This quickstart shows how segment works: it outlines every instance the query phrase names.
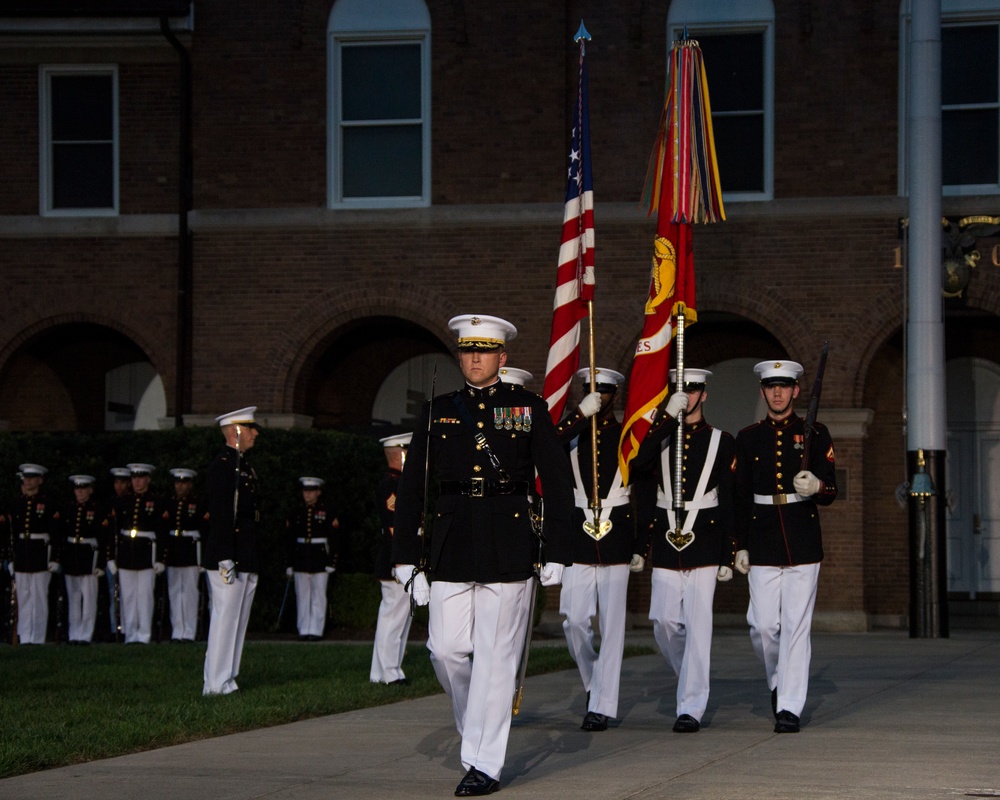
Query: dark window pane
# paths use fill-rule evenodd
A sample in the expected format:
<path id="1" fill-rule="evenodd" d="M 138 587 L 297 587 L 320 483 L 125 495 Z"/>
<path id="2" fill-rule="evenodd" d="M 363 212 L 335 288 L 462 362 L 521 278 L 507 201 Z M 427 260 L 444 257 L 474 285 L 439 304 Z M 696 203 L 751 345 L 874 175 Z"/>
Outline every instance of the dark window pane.
<path id="1" fill-rule="evenodd" d="M 944 112 L 942 118 L 942 141 L 943 145 L 942 168 L 942 181 L 944 185 L 979 184 L 996 184 L 1000 179 L 998 172 L 998 112 L 994 109 L 982 110 L 954 111 Z"/>
<path id="2" fill-rule="evenodd" d="M 946 105 L 993 103 L 997 101 L 998 59 L 998 25 L 987 25 L 943 27 L 942 32 L 942 103 Z"/>
<path id="3" fill-rule="evenodd" d="M 344 121 L 399 119 L 416 119 L 421 117 L 421 74 L 420 45 L 363 46 L 345 46 L 342 50 L 341 62 L 342 72 L 341 85 L 343 95 L 341 113 Z"/>
<path id="4" fill-rule="evenodd" d="M 709 88 L 712 111 L 759 110 L 763 109 L 764 73 L 764 40 L 762 32 L 751 34 L 699 35 L 693 37 L 698 41 L 702 51 Z"/>
<path id="5" fill-rule="evenodd" d="M 343 194 L 344 198 L 361 197 L 383 197 L 422 196 L 422 125 L 406 125 L 402 126 L 380 126 L 349 128 L 343 129 Z"/>
<path id="6" fill-rule="evenodd" d="M 52 204 L 55 209 L 112 208 L 114 204 L 113 183 L 113 152 L 111 144 L 55 144 L 53 148 L 53 183 Z"/>
<path id="7" fill-rule="evenodd" d="M 722 188 L 724 192 L 764 192 L 764 128 L 762 115 L 753 115 L 726 117 L 713 116 L 713 127 Z"/>
<path id="8" fill-rule="evenodd" d="M 56 141 L 66 141 L 111 140 L 113 136 L 113 84 L 111 75 L 52 75 L 51 80 L 51 106 L 52 138 Z"/>

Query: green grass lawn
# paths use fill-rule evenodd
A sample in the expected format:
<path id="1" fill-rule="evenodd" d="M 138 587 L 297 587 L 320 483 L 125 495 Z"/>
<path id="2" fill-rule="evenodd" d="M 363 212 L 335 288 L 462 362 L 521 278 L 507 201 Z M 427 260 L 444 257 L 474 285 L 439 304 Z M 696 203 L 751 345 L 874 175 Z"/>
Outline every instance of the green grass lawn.
<path id="1" fill-rule="evenodd" d="M 368 679 L 371 656 L 371 644 L 274 642 L 255 641 L 246 643 L 239 680 L 242 690 L 229 696 L 201 697 L 204 644 L 131 646 L 103 644 L 86 647 L 47 646 L 0 647 L 0 778 L 279 724 L 430 695 L 441 691 L 423 644 L 411 641 L 403 667 L 411 683 L 398 686 L 372 685 Z M 533 647 L 528 675 L 575 668 L 565 647 Z M 626 648 L 626 655 L 650 653 L 650 648 Z"/>

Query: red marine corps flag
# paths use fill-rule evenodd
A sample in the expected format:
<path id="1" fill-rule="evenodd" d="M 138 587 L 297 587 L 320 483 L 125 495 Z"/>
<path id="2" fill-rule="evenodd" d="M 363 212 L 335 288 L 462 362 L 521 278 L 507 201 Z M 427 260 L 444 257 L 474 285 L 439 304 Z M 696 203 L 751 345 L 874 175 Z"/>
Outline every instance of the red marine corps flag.
<path id="1" fill-rule="evenodd" d="M 629 381 L 619 458 L 623 479 L 628 484 L 630 464 L 669 389 L 668 380 L 671 342 L 676 336 L 678 384 L 683 384 L 683 333 L 685 322 L 696 322 L 694 263 L 692 244 L 692 224 L 725 220 L 713 135 L 707 82 L 701 51 L 696 41 L 685 39 L 674 43 L 670 54 L 667 94 L 656 143 L 650 161 L 644 200 L 648 199 L 650 214 L 658 210 L 658 216 L 650 283 L 641 337 L 637 346 Z"/>
<path id="2" fill-rule="evenodd" d="M 580 320 L 588 316 L 594 293 L 594 247 L 593 192 L 590 155 L 585 41 L 591 38 L 582 22 L 574 39 L 580 44 L 578 92 L 574 112 L 574 122 L 569 159 L 568 179 L 549 350 L 542 394 L 548 405 L 553 422 L 559 423 L 563 413 L 571 383 L 579 364 Z"/>

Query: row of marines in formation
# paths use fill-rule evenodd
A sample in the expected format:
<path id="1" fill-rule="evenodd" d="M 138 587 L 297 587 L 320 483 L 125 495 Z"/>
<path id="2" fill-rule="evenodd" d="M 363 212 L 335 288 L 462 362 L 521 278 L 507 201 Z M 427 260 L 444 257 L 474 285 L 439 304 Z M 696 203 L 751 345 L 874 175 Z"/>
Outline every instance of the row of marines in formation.
<path id="1" fill-rule="evenodd" d="M 186 643 L 204 637 L 210 603 L 210 584 L 203 577 L 210 516 L 207 501 L 200 500 L 192 491 L 197 472 L 187 468 L 172 468 L 173 494 L 169 499 L 149 490 L 155 466 L 139 462 L 110 470 L 114 495 L 107 503 L 95 496 L 96 477 L 82 473 L 69 476 L 75 500 L 60 506 L 52 502 L 42 486 L 48 470 L 40 464 L 24 463 L 18 467 L 21 495 L 0 513 L 0 556 L 9 577 L 10 613 L 4 621 L 10 639 L 22 644 L 43 644 L 54 615 L 56 635 L 71 644 L 86 644 L 95 639 L 98 611 L 102 577 L 107 579 L 109 637 L 123 639 L 125 643 L 147 643 L 164 638 L 168 612 L 170 639 Z M 327 615 L 327 580 L 335 570 L 340 543 L 338 515 L 321 497 L 324 480 L 306 475 L 300 479 L 303 500 L 286 520 L 285 547 L 288 579 L 295 583 L 298 632 L 303 640 L 320 639 Z M 59 580 L 57 609 L 49 608 L 52 576 Z"/>
<path id="2" fill-rule="evenodd" d="M 414 604 L 429 606 L 428 647 L 437 677 L 451 699 L 465 773 L 455 790 L 456 796 L 479 796 L 497 791 L 503 766 L 532 603 L 532 582 L 561 587 L 559 608 L 569 649 L 578 666 L 588 702 L 581 728 L 604 732 L 617 714 L 629 574 L 652 568 L 649 615 L 658 647 L 677 676 L 675 733 L 697 733 L 707 706 L 715 587 L 738 571 L 747 575 L 751 597 L 747 615 L 752 646 L 764 666 L 777 733 L 797 733 L 808 690 L 811 622 L 823 552 L 818 509 L 837 498 L 833 441 L 826 427 L 816 422 L 809 437 L 794 407 L 802 365 L 786 360 L 762 361 L 755 366 L 767 417 L 734 436 L 710 426 L 705 416 L 710 371 L 687 368 L 683 382 L 666 395 L 624 481 L 618 458 L 622 427 L 614 413 L 615 396 L 625 377 L 608 369 L 580 370 L 585 394 L 577 408 L 556 426 L 543 399 L 521 386 L 517 370 L 507 367 L 507 343 L 518 334 L 514 325 L 498 317 L 469 313 L 450 319 L 466 387 L 431 400 L 414 432 L 396 496 L 392 548 L 393 572 Z M 424 508 L 427 484 L 440 488 L 434 508 Z M 681 508 L 675 508 L 674 481 L 680 481 Z M 599 619 L 600 647 L 595 649 L 594 616 Z M 535 513 L 539 485 L 543 512 Z"/>

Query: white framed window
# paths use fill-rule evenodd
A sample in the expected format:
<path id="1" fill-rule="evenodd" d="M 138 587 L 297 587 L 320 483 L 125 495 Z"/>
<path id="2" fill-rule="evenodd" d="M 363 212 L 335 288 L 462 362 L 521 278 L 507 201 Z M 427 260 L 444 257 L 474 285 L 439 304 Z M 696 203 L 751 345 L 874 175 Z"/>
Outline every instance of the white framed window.
<path id="1" fill-rule="evenodd" d="M 942 193 L 949 196 L 964 195 L 1000 194 L 1000 3 L 995 0 L 941 0 L 941 153 Z M 899 190 L 902 195 L 908 194 L 907 167 L 907 111 L 909 103 L 909 86 L 911 6 L 909 0 L 902 0 L 900 6 L 900 91 Z"/>
<path id="2" fill-rule="evenodd" d="M 376 208 L 430 205 L 430 16 L 424 0 L 337 0 L 331 11 L 328 26 L 328 205 L 332 208 Z"/>
<path id="3" fill-rule="evenodd" d="M 747 0 L 737 3 L 727 0 L 672 0 L 668 14 L 667 37 L 669 43 L 681 39 L 686 28 L 688 37 L 697 40 L 703 52 L 712 110 L 712 118 L 720 176 L 725 201 L 760 201 L 773 199 L 774 171 L 774 11 L 772 0 Z"/>
<path id="4" fill-rule="evenodd" d="M 45 215 L 116 215 L 119 207 L 118 166 L 118 71 L 116 65 L 43 65 L 39 67 L 40 159 L 40 214 Z"/>

